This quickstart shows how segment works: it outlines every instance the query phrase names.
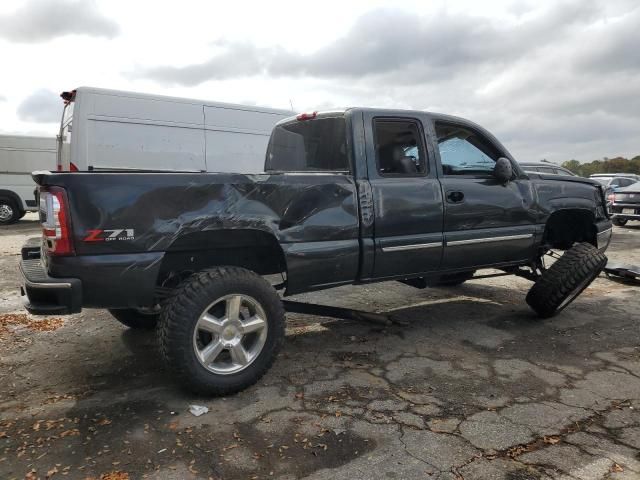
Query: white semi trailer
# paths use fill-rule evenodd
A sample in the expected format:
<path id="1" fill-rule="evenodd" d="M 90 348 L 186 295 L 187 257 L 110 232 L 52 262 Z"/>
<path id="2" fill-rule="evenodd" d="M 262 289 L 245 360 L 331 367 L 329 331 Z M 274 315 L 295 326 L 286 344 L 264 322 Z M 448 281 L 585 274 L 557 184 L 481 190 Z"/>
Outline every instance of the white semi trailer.
<path id="1" fill-rule="evenodd" d="M 0 224 L 9 224 L 15 222 L 24 216 L 26 212 L 38 210 L 35 193 L 36 185 L 31 177 L 31 172 L 37 170 L 56 170 L 56 137 L 46 137 L 7 135 L 0 135 Z"/>
<path id="2" fill-rule="evenodd" d="M 65 102 L 58 140 L 57 170 L 68 171 L 109 170 L 193 171 L 256 173 L 263 171 L 267 145 L 272 128 L 280 120 L 293 115 L 292 111 L 128 92 L 87 87 L 80 87 L 61 95 Z"/>

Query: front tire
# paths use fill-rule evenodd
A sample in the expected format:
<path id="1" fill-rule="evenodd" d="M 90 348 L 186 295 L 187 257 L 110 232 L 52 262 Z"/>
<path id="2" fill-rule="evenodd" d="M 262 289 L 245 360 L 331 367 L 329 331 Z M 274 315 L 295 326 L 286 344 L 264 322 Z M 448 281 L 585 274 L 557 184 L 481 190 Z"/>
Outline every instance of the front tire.
<path id="1" fill-rule="evenodd" d="M 564 255 L 542 274 L 527 294 L 526 301 L 535 312 L 542 318 L 549 318 L 563 310 L 588 287 L 604 268 L 607 262 L 607 257 L 590 243 L 578 243 L 564 253 Z"/>
<path id="2" fill-rule="evenodd" d="M 613 224 L 617 226 L 625 226 L 627 223 L 628 219 L 623 219 L 613 218 L 612 221 Z"/>
<path id="3" fill-rule="evenodd" d="M 280 297 L 270 284 L 256 273 L 237 267 L 219 267 L 197 273 L 188 278 L 178 289 L 175 295 L 166 302 L 160 317 L 158 332 L 160 351 L 167 364 L 188 388 L 199 394 L 222 396 L 244 390 L 258 381 L 272 365 L 283 343 L 285 334 L 285 314 Z"/>
<path id="4" fill-rule="evenodd" d="M 153 330 L 157 325 L 159 314 L 157 313 L 134 309 L 109 309 L 109 311 L 114 318 L 126 326 L 132 329 Z"/>

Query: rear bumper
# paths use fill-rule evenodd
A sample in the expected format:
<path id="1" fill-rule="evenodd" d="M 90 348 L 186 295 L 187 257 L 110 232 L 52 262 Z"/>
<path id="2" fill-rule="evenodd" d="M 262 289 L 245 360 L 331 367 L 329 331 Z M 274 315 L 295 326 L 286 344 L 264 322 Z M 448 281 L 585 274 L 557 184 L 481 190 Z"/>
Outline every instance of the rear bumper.
<path id="1" fill-rule="evenodd" d="M 22 275 L 21 291 L 25 301 L 25 307 L 31 314 L 42 315 L 79 313 L 84 308 L 137 308 L 153 306 L 156 299 L 156 284 L 163 257 L 163 252 L 152 252 L 132 254 L 89 255 L 54 257 L 48 257 L 45 265 L 41 257 L 40 238 L 29 239 L 22 249 L 22 259 L 19 267 Z"/>
<path id="2" fill-rule="evenodd" d="M 25 307 L 28 312 L 37 315 L 60 315 L 78 313 L 82 310 L 82 285 L 80 279 L 70 278 L 53 278 L 48 275 L 42 263 L 40 258 L 22 258 L 19 268 L 22 276 L 21 293 L 24 297 Z"/>
<path id="3" fill-rule="evenodd" d="M 622 220 L 640 220 L 640 204 L 636 203 L 618 203 L 611 203 L 609 207 L 611 217 Z M 623 213 L 623 209 L 629 209 L 633 210 L 633 213 Z"/>

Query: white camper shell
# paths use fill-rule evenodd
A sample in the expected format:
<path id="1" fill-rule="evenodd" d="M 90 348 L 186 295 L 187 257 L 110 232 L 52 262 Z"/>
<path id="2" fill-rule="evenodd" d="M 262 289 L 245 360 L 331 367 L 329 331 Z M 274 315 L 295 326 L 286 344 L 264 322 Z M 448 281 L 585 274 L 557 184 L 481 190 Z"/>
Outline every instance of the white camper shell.
<path id="1" fill-rule="evenodd" d="M 279 121 L 292 115 L 291 111 L 128 92 L 87 87 L 81 87 L 61 95 L 65 102 L 59 138 L 58 169 L 64 171 L 113 170 L 190 171 L 254 173 L 263 172 L 266 149 L 272 128 Z"/>
<path id="2" fill-rule="evenodd" d="M 15 135 L 0 135 L 0 224 L 10 224 L 22 218 L 27 211 L 38 211 L 35 192 L 36 185 L 31 177 L 31 172 L 38 170 L 56 170 L 56 137 L 19 136 Z"/>

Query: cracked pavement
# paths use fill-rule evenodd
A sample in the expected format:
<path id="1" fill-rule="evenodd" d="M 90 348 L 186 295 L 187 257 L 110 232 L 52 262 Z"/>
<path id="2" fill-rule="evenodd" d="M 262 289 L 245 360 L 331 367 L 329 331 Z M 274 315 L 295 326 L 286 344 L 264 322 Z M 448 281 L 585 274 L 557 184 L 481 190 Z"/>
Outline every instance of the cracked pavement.
<path id="1" fill-rule="evenodd" d="M 24 239 L 39 234 L 35 218 L 30 215 L 16 226 L 0 228 L 0 318 L 8 319 L 7 326 L 0 325 L 0 478 L 114 478 L 118 472 L 131 478 L 178 479 L 188 478 L 371 479 L 640 479 L 640 332 L 638 328 L 638 287 L 600 277 L 579 299 L 556 318 L 539 321 L 523 302 L 530 282 L 513 277 L 476 280 L 459 287 L 418 290 L 396 282 L 357 287 L 346 287 L 294 297 L 299 300 L 391 314 L 408 325 L 389 327 L 288 313 L 287 339 L 278 360 L 264 378 L 251 388 L 230 398 L 198 398 L 182 390 L 164 369 L 151 334 L 127 330 L 102 310 L 88 310 L 47 326 L 37 317 L 13 323 L 14 314 L 22 314 L 18 291 L 17 254 Z M 615 229 L 609 258 L 639 264 L 640 223 Z M 210 412 L 197 418 L 187 411 L 191 404 L 206 405 Z"/>

